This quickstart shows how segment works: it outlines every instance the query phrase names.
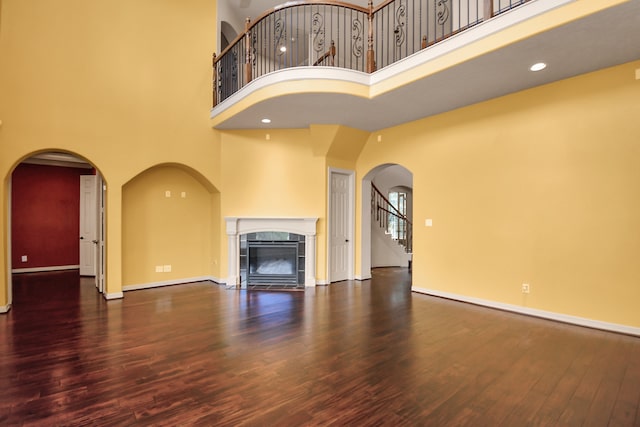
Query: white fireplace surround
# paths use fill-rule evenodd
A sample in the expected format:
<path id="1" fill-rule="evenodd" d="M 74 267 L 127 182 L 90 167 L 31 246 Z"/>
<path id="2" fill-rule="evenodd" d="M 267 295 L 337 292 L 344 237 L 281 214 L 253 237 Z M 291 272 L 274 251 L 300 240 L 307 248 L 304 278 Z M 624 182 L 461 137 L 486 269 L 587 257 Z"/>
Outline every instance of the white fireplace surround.
<path id="1" fill-rule="evenodd" d="M 231 290 L 239 287 L 239 235 L 257 232 L 268 232 L 272 231 L 293 233 L 305 236 L 305 287 L 312 287 L 316 285 L 316 229 L 317 217 L 290 218 L 265 218 L 243 217 L 225 217 L 228 240 L 228 276 L 226 282 L 226 287 Z"/>

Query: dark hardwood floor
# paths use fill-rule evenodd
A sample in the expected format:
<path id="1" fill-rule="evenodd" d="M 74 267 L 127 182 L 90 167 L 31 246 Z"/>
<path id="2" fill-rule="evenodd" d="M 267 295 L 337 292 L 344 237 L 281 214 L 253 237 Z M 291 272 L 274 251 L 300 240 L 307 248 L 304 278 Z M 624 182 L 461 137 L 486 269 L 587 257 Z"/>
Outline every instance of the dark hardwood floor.
<path id="1" fill-rule="evenodd" d="M 303 292 L 232 291 L 206 282 L 127 292 L 124 299 L 106 302 L 97 294 L 90 280 L 78 278 L 77 273 L 14 275 L 14 306 L 8 314 L 0 316 L 0 425 L 96 425 L 173 425 L 231 426 L 372 425 L 495 426 L 554 425 L 640 426 L 640 338 L 581 328 L 411 293 L 407 269 L 378 269 L 370 282 L 344 282 Z"/>

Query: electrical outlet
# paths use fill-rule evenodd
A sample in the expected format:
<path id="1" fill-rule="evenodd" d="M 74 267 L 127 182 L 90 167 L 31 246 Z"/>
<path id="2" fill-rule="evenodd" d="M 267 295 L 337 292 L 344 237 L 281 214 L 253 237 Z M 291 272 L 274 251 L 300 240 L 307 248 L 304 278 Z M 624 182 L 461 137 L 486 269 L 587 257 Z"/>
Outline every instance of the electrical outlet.
<path id="1" fill-rule="evenodd" d="M 23 262 L 27 262 L 28 260 L 28 259 L 27 255 L 23 255 L 22 257 L 21 255 L 21 261 Z"/>
<path id="2" fill-rule="evenodd" d="M 158 273 L 162 273 L 163 271 L 163 266 L 161 265 L 157 266 L 155 266 L 155 272 Z"/>
<path id="3" fill-rule="evenodd" d="M 522 286 L 522 293 L 529 294 L 530 292 L 530 285 L 526 283 L 523 283 Z"/>
<path id="4" fill-rule="evenodd" d="M 172 265 L 164 265 L 163 267 L 163 271 L 166 272 L 171 272 L 172 267 L 170 266 Z"/>

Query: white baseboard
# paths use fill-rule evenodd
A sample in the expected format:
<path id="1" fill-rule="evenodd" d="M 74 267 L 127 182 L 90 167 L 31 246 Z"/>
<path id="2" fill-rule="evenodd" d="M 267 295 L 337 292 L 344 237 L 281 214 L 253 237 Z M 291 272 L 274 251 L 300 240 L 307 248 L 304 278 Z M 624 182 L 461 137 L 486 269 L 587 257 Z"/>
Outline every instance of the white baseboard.
<path id="1" fill-rule="evenodd" d="M 11 273 L 20 273 L 43 272 L 59 271 L 70 270 L 79 270 L 80 266 L 78 265 L 66 265 L 62 266 L 56 266 L 42 267 L 24 268 L 20 268 L 12 269 Z"/>
<path id="2" fill-rule="evenodd" d="M 317 280 L 316 282 L 316 286 L 326 286 L 330 284 L 331 283 L 326 280 Z"/>
<path id="3" fill-rule="evenodd" d="M 8 313 L 11 308 L 11 304 L 7 304 L 9 305 L 1 305 L 0 308 L 0 314 Z"/>
<path id="4" fill-rule="evenodd" d="M 360 281 L 370 280 L 372 277 L 369 275 L 368 277 L 364 276 L 355 275 L 355 280 Z"/>
<path id="5" fill-rule="evenodd" d="M 221 280 L 212 276 L 200 276 L 198 277 L 186 278 L 155 282 L 146 283 L 142 284 L 126 285 L 122 287 L 123 292 L 137 290 L 154 288 L 166 286 L 196 282 L 208 281 L 213 282 L 217 284 L 221 284 Z"/>
<path id="6" fill-rule="evenodd" d="M 106 300 L 122 299 L 124 297 L 123 292 L 115 292 L 113 293 L 104 293 L 103 295 Z"/>
<path id="7" fill-rule="evenodd" d="M 417 287 L 412 287 L 412 291 L 415 292 L 429 295 L 487 307 L 550 320 L 591 328 L 637 336 L 640 336 L 640 328 L 590 319 L 559 313 L 508 304 L 445 292 Z"/>

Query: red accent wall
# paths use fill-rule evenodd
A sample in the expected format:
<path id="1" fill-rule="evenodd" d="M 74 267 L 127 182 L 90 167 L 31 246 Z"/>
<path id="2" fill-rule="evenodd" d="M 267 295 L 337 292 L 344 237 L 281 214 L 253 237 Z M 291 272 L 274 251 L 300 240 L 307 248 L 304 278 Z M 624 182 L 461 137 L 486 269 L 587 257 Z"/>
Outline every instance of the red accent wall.
<path id="1" fill-rule="evenodd" d="M 20 164 L 12 173 L 12 215 L 11 219 L 12 231 L 12 269 L 73 265 L 79 265 L 79 209 L 80 191 L 79 176 L 93 173 L 91 169 L 86 169 L 28 164 Z M 23 254 L 29 258 L 27 262 L 20 261 Z"/>

